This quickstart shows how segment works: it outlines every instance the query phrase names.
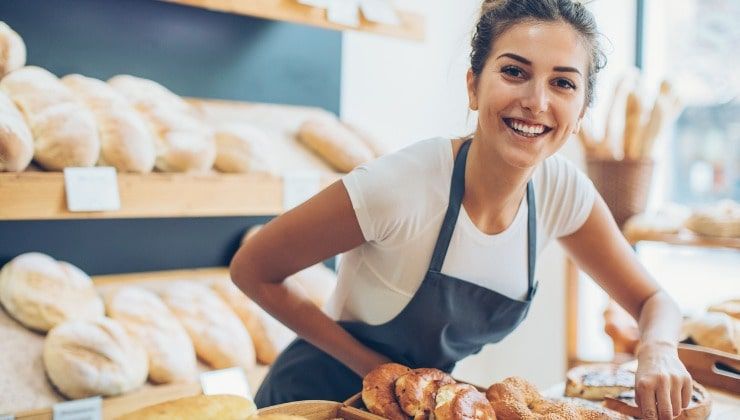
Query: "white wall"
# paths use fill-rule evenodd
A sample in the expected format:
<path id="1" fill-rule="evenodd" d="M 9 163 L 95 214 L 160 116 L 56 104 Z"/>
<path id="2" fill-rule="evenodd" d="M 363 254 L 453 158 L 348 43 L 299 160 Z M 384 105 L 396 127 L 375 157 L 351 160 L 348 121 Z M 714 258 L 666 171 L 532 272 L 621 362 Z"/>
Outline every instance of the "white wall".
<path id="1" fill-rule="evenodd" d="M 426 40 L 421 43 L 347 31 L 344 36 L 342 82 L 341 114 L 344 119 L 365 127 L 394 150 L 421 139 L 436 136 L 458 136 L 472 131 L 475 125 L 475 114 L 468 114 L 465 75 L 468 65 L 469 43 L 480 0 L 408 0 L 397 3 L 399 7 L 424 13 L 426 20 Z M 462 361 L 455 372 L 456 377 L 480 384 L 488 384 L 512 375 L 525 377 L 542 387 L 561 381 L 566 367 L 565 354 L 564 255 L 555 243 L 538 260 L 537 277 L 542 283 L 530 315 L 520 328 L 499 344 L 487 347 L 479 354 Z M 594 115 L 603 114 L 601 101 L 610 93 L 619 71 L 633 61 L 634 0 L 602 0 L 589 6 L 595 13 L 603 31 L 613 42 L 609 68 L 604 74 Z M 581 164 L 580 150 L 574 139 L 564 147 L 561 153 Z"/>

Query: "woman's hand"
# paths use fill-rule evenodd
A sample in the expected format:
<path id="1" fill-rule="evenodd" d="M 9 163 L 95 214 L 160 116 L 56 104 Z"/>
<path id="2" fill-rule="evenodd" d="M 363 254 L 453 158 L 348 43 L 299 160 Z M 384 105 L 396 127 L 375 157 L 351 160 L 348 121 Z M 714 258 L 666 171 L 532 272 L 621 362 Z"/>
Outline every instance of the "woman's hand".
<path id="1" fill-rule="evenodd" d="M 643 418 L 647 420 L 670 420 L 676 417 L 688 406 L 692 393 L 692 379 L 684 366 L 678 357 L 676 345 L 665 342 L 657 342 L 640 345 L 638 353 L 638 366 L 636 374 L 636 401 L 641 410 Z"/>

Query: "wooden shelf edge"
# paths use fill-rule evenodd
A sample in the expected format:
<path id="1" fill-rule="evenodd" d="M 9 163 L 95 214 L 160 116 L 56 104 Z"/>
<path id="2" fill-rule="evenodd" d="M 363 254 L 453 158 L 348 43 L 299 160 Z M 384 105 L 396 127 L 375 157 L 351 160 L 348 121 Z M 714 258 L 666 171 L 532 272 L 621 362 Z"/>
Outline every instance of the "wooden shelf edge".
<path id="1" fill-rule="evenodd" d="M 368 21 L 361 16 L 359 28 L 334 23 L 328 20 L 324 9 L 299 4 L 296 0 L 252 0 L 248 1 L 228 0 L 161 0 L 168 2 L 217 11 L 301 24 L 342 31 L 349 30 L 372 33 L 419 41 L 423 41 L 425 36 L 425 27 L 424 18 L 420 15 L 413 13 L 401 11 L 397 11 L 401 22 L 398 26 L 392 25 L 380 24 Z"/>
<path id="2" fill-rule="evenodd" d="M 644 241 L 665 243 L 669 244 L 701 247 L 714 248 L 723 248 L 740 249 L 740 238 L 720 237 L 715 237 L 699 235 L 685 229 L 677 233 L 634 233 L 624 232 L 625 236 L 632 245 Z"/>
<path id="3" fill-rule="evenodd" d="M 87 219 L 181 217 L 265 216 L 281 214 L 285 210 L 283 206 L 283 184 L 282 177 L 264 174 L 222 174 L 218 173 L 198 174 L 169 173 L 131 174 L 118 173 L 118 185 L 121 202 L 121 210 L 106 212 L 71 212 L 67 210 L 64 186 L 64 175 L 60 172 L 22 172 L 18 173 L 0 173 L 0 221 L 19 220 Z M 340 175 L 322 174 L 321 185 L 325 186 L 338 179 Z"/>

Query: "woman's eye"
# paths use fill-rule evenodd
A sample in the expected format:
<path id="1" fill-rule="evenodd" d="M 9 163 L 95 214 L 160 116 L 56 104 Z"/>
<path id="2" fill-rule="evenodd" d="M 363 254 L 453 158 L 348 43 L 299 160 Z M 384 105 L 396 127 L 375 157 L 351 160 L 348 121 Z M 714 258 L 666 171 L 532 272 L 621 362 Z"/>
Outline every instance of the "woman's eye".
<path id="1" fill-rule="evenodd" d="M 576 88 L 575 84 L 570 81 L 566 79 L 557 79 L 555 83 L 558 87 L 562 88 L 575 90 Z"/>
<path id="2" fill-rule="evenodd" d="M 512 66 L 506 66 L 501 69 L 501 72 L 505 74 L 506 75 L 511 76 L 517 78 L 523 77 L 524 74 L 522 70 L 516 67 Z"/>

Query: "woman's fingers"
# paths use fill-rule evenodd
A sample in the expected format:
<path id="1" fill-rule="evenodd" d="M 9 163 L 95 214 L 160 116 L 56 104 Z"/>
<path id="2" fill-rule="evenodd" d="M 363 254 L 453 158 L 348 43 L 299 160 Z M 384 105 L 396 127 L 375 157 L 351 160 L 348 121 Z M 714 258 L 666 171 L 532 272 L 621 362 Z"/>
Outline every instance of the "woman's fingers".
<path id="1" fill-rule="evenodd" d="M 671 400 L 671 380 L 664 376 L 659 376 L 657 380 L 657 387 L 655 392 L 657 405 L 658 420 L 673 420 L 673 412 Z"/>
<path id="2" fill-rule="evenodd" d="M 681 407 L 686 410 L 691 401 L 692 396 L 693 392 L 693 384 L 692 380 L 689 376 L 688 378 L 684 378 L 682 388 L 682 402 Z"/>
<path id="3" fill-rule="evenodd" d="M 646 378 L 642 378 L 637 381 L 636 388 L 636 394 L 638 395 L 639 405 L 642 414 L 642 418 L 646 420 L 657 420 L 655 385 L 654 381 Z"/>
<path id="4" fill-rule="evenodd" d="M 672 418 L 678 417 L 681 413 L 683 406 L 683 388 L 684 382 L 682 378 L 677 375 L 673 375 L 670 379 L 670 398 L 672 409 Z"/>

